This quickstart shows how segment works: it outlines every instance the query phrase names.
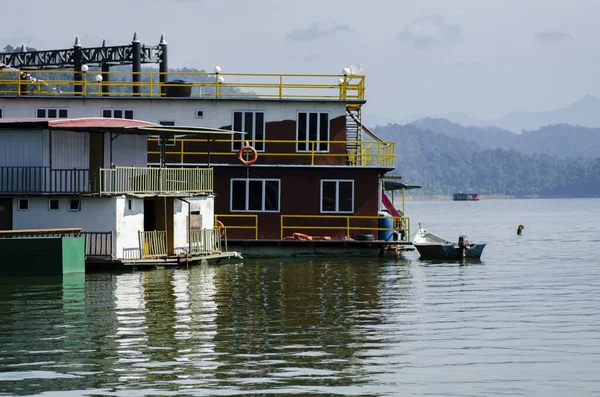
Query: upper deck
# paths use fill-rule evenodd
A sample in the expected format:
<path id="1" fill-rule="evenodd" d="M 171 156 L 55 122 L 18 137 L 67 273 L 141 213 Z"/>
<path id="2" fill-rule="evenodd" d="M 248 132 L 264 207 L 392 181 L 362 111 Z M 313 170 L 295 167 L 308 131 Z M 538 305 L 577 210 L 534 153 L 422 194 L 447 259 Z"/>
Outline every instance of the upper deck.
<path id="1" fill-rule="evenodd" d="M 365 102 L 365 76 L 344 74 L 277 74 L 206 72 L 112 71 L 90 68 L 85 72 L 78 72 L 71 70 L 20 70 L 6 68 L 0 70 L 0 96 L 50 96 L 61 97 L 72 96 L 95 97 L 147 97 L 158 98 L 163 97 L 235 99 L 308 100 L 318 100 L 341 101 L 359 106 Z"/>

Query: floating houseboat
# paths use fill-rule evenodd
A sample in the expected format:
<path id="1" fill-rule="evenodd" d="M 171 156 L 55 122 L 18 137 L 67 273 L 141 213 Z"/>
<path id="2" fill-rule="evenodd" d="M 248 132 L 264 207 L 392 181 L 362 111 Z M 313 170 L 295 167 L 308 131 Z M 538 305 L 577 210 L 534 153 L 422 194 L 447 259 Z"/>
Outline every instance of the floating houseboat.
<path id="1" fill-rule="evenodd" d="M 384 247 L 410 244 L 410 218 L 395 210 L 383 187 L 383 176 L 395 167 L 394 142 L 384 142 L 361 124 L 361 109 L 365 102 L 365 77 L 357 66 L 345 67 L 340 74 L 314 75 L 227 73 L 217 66 L 209 72 L 170 72 L 167 66 L 167 43 L 163 36 L 157 46 L 141 45 L 136 36 L 129 46 L 84 48 L 77 38 L 73 49 L 0 54 L 0 114 L 11 131 L 0 132 L 5 154 L 0 157 L 0 192 L 5 210 L 0 213 L 0 228 L 80 227 L 85 231 L 112 233 L 116 240 L 111 256 L 142 258 L 149 247 L 163 246 L 156 258 L 188 254 L 192 249 L 190 230 L 212 230 L 214 240 L 226 235 L 228 248 L 250 255 L 297 255 L 327 253 L 382 252 Z M 158 63 L 158 70 L 142 71 L 141 63 Z M 161 244 L 149 244 L 139 233 L 151 234 Z M 14 129 L 18 124 L 6 120 L 27 119 L 26 128 Z M 131 65 L 131 71 L 111 70 L 114 65 Z M 137 222 L 135 227 L 122 222 L 130 217 Z M 101 119 L 113 120 L 104 129 Z M 382 207 L 392 210 L 382 216 Z"/>
<path id="2" fill-rule="evenodd" d="M 478 201 L 479 199 L 478 193 L 467 193 L 459 192 L 453 194 L 453 200 L 456 201 Z"/>

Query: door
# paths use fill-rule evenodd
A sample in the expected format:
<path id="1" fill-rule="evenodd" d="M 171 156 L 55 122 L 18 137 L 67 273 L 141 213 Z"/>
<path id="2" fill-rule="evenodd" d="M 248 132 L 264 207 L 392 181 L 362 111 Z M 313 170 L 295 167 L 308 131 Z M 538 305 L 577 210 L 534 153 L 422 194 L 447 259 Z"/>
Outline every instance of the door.
<path id="1" fill-rule="evenodd" d="M 165 237 L 166 251 L 167 255 L 174 255 L 174 198 L 170 197 L 163 197 L 161 198 L 148 198 L 144 200 L 144 231 L 148 232 L 155 231 L 164 233 Z"/>
<path id="2" fill-rule="evenodd" d="M 12 198 L 0 198 L 0 230 L 12 230 Z"/>
<path id="3" fill-rule="evenodd" d="M 90 145 L 89 153 L 90 157 L 89 160 L 91 192 L 95 192 L 99 191 L 101 174 L 100 173 L 100 168 L 104 167 L 104 133 L 90 133 L 89 145 Z"/>

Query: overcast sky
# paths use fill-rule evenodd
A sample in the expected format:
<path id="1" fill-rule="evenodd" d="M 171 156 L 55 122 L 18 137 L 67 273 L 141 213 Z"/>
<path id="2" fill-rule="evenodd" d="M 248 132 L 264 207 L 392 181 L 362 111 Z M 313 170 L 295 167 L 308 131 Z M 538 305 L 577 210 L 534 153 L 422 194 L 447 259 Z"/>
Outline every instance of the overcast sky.
<path id="1" fill-rule="evenodd" d="M 482 119 L 496 118 L 514 110 L 541 111 L 563 107 L 588 94 L 600 96 L 600 22 L 600 0 L 345 0 L 103 0 L 98 2 L 77 0 L 2 1 L 0 44 L 25 45 L 41 49 L 71 48 L 77 35 L 86 47 L 99 46 L 105 37 L 111 46 L 130 43 L 135 31 L 143 44 L 157 44 L 163 33 L 169 45 L 169 67 L 187 66 L 211 70 L 217 63 L 226 72 L 303 73 L 340 73 L 343 67 L 356 63 L 361 64 L 366 77 L 368 103 L 364 113 L 398 120 L 413 114 L 433 115 L 460 112 Z"/>

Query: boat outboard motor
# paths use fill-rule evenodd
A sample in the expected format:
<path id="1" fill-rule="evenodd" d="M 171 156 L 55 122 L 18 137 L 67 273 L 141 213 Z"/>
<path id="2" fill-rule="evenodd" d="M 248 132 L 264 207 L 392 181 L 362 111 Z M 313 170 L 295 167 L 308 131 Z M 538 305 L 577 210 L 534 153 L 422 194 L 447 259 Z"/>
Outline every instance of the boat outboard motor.
<path id="1" fill-rule="evenodd" d="M 463 258 L 466 257 L 466 252 L 468 248 L 469 244 L 468 237 L 465 235 L 460 235 L 458 241 L 458 245 L 461 251 L 461 254 Z"/>

